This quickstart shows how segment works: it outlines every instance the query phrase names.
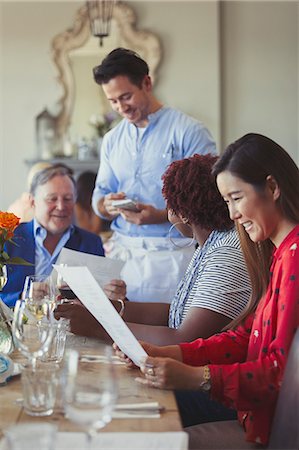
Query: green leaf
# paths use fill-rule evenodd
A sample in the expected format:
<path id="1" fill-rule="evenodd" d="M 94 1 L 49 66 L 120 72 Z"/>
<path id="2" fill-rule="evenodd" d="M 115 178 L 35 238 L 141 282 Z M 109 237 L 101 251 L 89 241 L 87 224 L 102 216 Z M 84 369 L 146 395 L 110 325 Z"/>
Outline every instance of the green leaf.
<path id="1" fill-rule="evenodd" d="M 14 245 L 19 247 L 20 245 L 16 243 L 16 242 L 11 239 L 8 239 L 7 242 L 9 242 Z"/>
<path id="2" fill-rule="evenodd" d="M 22 265 L 31 266 L 35 265 L 29 262 L 20 257 L 11 257 L 13 258 L 9 258 L 7 262 L 6 262 L 7 264 L 16 265 Z"/>
<path id="3" fill-rule="evenodd" d="M 3 251 L 1 255 L 1 256 L 5 262 L 6 261 L 9 260 L 9 256 L 7 252 Z"/>

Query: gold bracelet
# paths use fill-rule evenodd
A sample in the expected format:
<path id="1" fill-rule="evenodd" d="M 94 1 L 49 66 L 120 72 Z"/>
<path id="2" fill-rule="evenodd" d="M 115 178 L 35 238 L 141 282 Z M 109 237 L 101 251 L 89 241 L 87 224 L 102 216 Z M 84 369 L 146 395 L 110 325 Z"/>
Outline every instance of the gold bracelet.
<path id="1" fill-rule="evenodd" d="M 206 392 L 208 392 L 211 388 L 211 378 L 209 366 L 204 366 L 203 369 L 203 380 L 200 384 L 200 389 Z"/>
<path id="2" fill-rule="evenodd" d="M 119 312 L 120 317 L 123 317 L 125 308 L 125 302 L 121 299 L 117 299 L 117 301 L 121 304 L 121 308 Z"/>

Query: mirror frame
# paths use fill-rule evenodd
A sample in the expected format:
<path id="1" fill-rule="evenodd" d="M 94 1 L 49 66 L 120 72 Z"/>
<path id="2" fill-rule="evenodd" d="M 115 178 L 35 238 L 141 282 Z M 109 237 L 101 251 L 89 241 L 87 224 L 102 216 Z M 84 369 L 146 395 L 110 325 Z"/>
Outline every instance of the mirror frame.
<path id="1" fill-rule="evenodd" d="M 56 131 L 58 136 L 63 137 L 66 133 L 70 125 L 75 101 L 75 81 L 70 59 L 69 52 L 82 46 L 87 42 L 91 35 L 87 7 L 85 4 L 76 13 L 73 27 L 55 36 L 51 43 L 52 59 L 58 70 L 57 82 L 61 85 L 63 93 L 61 98 L 57 101 L 60 111 L 56 117 Z M 146 31 L 140 31 L 136 29 L 136 15 L 132 8 L 123 2 L 117 1 L 114 6 L 112 18 L 116 21 L 118 27 L 121 35 L 128 47 L 138 52 L 141 51 L 142 55 L 149 65 L 151 78 L 154 84 L 156 76 L 156 71 L 161 59 L 161 45 L 157 36 L 150 32 Z"/>

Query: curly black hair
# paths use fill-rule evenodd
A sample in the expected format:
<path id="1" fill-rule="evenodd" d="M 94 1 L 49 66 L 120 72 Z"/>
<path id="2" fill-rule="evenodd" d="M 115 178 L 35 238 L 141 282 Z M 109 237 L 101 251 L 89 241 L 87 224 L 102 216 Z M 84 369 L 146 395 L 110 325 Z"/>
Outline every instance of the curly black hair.
<path id="1" fill-rule="evenodd" d="M 233 223 L 230 219 L 228 209 L 218 190 L 216 183 L 215 178 L 212 174 L 212 169 L 218 157 L 210 154 L 204 155 L 195 154 L 194 156 L 173 162 L 167 169 L 162 177 L 163 183 L 163 187 L 162 192 L 167 204 L 167 208 L 173 210 L 175 214 L 188 219 L 190 223 L 209 229 L 221 231 L 227 230 L 233 227 Z"/>

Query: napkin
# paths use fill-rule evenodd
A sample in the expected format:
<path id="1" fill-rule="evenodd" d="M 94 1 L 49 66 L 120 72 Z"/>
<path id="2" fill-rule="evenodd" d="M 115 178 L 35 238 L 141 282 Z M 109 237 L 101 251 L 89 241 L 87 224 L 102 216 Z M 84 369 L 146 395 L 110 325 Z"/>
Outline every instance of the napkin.
<path id="1" fill-rule="evenodd" d="M 164 410 L 164 407 L 159 407 L 159 404 L 156 402 L 152 402 L 148 403 L 143 403 L 123 404 L 117 405 L 112 413 L 112 419 L 124 419 L 141 418 L 156 419 L 161 417 L 160 412 Z"/>
<path id="2" fill-rule="evenodd" d="M 188 450 L 188 434 L 184 432 L 133 432 L 121 433 L 115 432 L 109 433 L 103 432 L 99 432 L 93 439 L 90 450 L 121 450 L 170 450 Z M 55 450 L 81 450 L 86 447 L 86 436 L 84 433 L 74 432 L 58 432 L 56 438 Z M 7 446 L 5 441 L 3 438 L 0 444 L 0 450 L 7 450 Z M 32 450 L 27 447 L 25 442 L 23 448 L 25 450 Z"/>

